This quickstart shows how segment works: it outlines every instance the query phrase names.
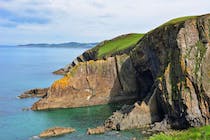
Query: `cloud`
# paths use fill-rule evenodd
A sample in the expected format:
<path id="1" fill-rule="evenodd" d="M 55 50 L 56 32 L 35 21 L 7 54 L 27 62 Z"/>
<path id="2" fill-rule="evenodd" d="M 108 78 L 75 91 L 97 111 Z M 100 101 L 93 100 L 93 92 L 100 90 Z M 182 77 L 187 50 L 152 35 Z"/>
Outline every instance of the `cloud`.
<path id="1" fill-rule="evenodd" d="M 45 42 L 54 43 L 70 41 L 89 42 L 93 42 L 111 38 L 124 33 L 137 32 L 146 32 L 165 22 L 170 19 L 177 17 L 188 15 L 195 15 L 204 14 L 210 12 L 210 4 L 208 0 L 203 0 L 202 2 L 195 0 L 175 0 L 171 1 L 167 0 L 113 0 L 54 0 L 0 0 L 0 32 L 4 34 L 0 34 L 0 44 L 17 44 L 32 43 Z"/>

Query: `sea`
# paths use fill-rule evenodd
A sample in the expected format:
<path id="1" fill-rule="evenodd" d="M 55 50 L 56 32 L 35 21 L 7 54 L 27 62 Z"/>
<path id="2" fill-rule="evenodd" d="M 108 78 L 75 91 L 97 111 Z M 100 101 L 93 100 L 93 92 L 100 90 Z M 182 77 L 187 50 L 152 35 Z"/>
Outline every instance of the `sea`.
<path id="1" fill-rule="evenodd" d="M 98 106 L 68 109 L 58 109 L 43 111 L 24 111 L 23 108 L 28 108 L 39 99 L 36 98 L 20 99 L 16 97 L 27 90 L 34 88 L 41 88 L 48 87 L 57 79 L 62 77 L 51 73 L 54 71 L 64 66 L 69 63 L 77 56 L 89 48 L 55 48 L 31 47 L 9 46 L 0 46 L 0 140 L 26 140 L 45 139 L 37 137 L 42 131 L 52 127 L 58 126 L 71 127 L 77 130 L 73 133 L 51 138 L 44 138 L 48 140 L 82 140 L 129 140 L 134 137 L 140 140 L 145 139 L 140 130 L 136 129 L 118 132 L 116 131 L 112 131 L 99 135 L 87 135 L 86 132 L 88 128 L 92 128 L 103 124 L 104 121 L 115 111 L 121 107 L 121 104 L 102 105 Z"/>

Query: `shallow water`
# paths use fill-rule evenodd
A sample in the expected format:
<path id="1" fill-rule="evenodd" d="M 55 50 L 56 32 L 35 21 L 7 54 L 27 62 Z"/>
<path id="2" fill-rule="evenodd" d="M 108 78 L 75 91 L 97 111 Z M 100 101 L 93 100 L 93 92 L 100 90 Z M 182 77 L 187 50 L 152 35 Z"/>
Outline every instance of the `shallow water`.
<path id="1" fill-rule="evenodd" d="M 0 140 L 22 140 L 33 139 L 42 131 L 50 127 L 59 126 L 73 127 L 77 130 L 75 133 L 58 137 L 47 139 L 63 140 L 67 139 L 78 140 L 128 140 L 133 137 L 141 139 L 143 138 L 139 130 L 134 130 L 118 132 L 109 132 L 103 135 L 98 135 L 88 136 L 85 134 L 88 127 L 95 127 L 103 123 L 104 120 L 114 111 L 120 107 L 120 105 L 105 105 L 71 109 L 62 109 L 46 111 L 22 111 L 22 108 L 29 107 L 38 99 L 19 99 L 16 97 L 26 90 L 38 87 L 46 87 L 50 86 L 52 82 L 61 77 L 52 74 L 51 72 L 59 68 L 72 61 L 77 56 L 86 50 L 79 48 L 74 49 L 70 48 L 35 48 L 13 47 L 0 46 L 0 129 Z"/>

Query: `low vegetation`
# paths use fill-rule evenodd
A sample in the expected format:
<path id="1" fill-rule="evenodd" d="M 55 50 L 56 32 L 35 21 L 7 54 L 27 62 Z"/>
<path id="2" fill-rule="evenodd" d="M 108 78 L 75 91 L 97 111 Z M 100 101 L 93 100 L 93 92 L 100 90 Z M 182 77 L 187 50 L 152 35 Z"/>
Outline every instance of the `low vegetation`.
<path id="1" fill-rule="evenodd" d="M 209 140 L 210 138 L 210 126 L 203 126 L 205 127 L 195 128 L 191 128 L 187 130 L 183 131 L 176 131 L 169 133 L 171 134 L 166 134 L 162 133 L 154 135 L 149 138 L 149 140 Z"/>
<path id="2" fill-rule="evenodd" d="M 189 19 L 194 19 L 198 17 L 196 16 L 184 16 L 186 17 L 181 17 L 173 19 L 167 22 L 160 26 L 165 26 L 174 24 L 178 23 L 183 22 Z"/>
<path id="3" fill-rule="evenodd" d="M 97 57 L 100 58 L 104 56 L 109 56 L 107 55 L 113 54 L 120 51 L 124 50 L 130 47 L 132 47 L 145 35 L 143 34 L 126 34 L 128 35 L 123 35 L 115 38 L 111 40 L 105 41 L 98 45 L 97 48 L 98 50 Z"/>

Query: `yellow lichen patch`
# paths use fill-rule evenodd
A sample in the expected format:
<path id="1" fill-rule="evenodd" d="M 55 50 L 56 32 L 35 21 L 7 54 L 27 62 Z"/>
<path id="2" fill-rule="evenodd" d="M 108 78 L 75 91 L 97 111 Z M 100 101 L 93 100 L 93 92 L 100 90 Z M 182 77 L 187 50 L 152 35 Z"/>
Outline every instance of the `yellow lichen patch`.
<path id="1" fill-rule="evenodd" d="M 70 74 L 72 76 L 74 76 L 78 69 L 83 63 L 83 65 L 87 62 L 81 62 L 79 63 L 70 69 L 70 70 L 67 75 L 69 78 Z"/>
<path id="2" fill-rule="evenodd" d="M 164 77 L 160 76 L 158 78 L 157 76 L 157 81 L 158 81 L 162 82 L 163 78 Z"/>
<path id="3" fill-rule="evenodd" d="M 165 76 L 169 74 L 170 70 L 170 62 L 165 70 L 164 74 Z"/>
<path id="4" fill-rule="evenodd" d="M 177 86 L 179 90 L 182 84 L 182 82 L 178 82 L 177 85 Z"/>
<path id="5" fill-rule="evenodd" d="M 185 71 L 186 68 L 185 63 L 183 58 L 180 62 L 180 64 L 183 72 L 184 71 Z"/>
<path id="6" fill-rule="evenodd" d="M 56 81 L 52 84 L 52 88 L 59 88 L 57 87 L 64 89 L 62 88 L 66 88 L 68 86 L 70 77 L 68 76 L 64 76 L 64 77 Z"/>
<path id="7" fill-rule="evenodd" d="M 90 60 L 86 62 L 89 64 L 95 64 L 95 61 L 94 60 Z M 97 60 L 97 62 L 102 61 L 104 60 Z"/>

